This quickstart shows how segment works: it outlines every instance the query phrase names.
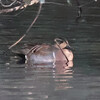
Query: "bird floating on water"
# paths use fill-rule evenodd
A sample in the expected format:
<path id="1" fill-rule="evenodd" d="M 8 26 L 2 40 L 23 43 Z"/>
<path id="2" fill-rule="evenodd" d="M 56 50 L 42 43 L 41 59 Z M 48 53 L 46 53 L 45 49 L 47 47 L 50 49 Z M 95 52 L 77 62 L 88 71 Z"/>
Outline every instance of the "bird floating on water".
<path id="1" fill-rule="evenodd" d="M 44 43 L 40 45 L 26 45 L 20 50 L 15 52 L 14 50 L 13 52 L 19 55 L 24 55 L 25 57 L 25 63 L 29 64 L 30 66 L 30 64 L 37 65 L 45 64 L 49 64 L 53 63 L 54 64 L 58 62 L 62 62 L 67 63 L 70 61 L 73 61 L 73 54 L 70 48 L 70 46 L 67 40 L 63 40 L 59 38 L 55 38 L 54 40 L 55 44 L 53 45 L 48 44 Z"/>

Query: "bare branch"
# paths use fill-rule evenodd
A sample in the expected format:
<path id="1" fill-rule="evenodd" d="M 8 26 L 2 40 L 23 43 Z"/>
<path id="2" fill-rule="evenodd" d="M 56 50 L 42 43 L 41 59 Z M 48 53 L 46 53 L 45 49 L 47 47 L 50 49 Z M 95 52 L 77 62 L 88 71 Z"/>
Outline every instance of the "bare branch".
<path id="1" fill-rule="evenodd" d="M 18 0 L 16 0 L 12 3 L 8 5 L 2 4 L 1 0 L 0 0 L 1 6 L 5 8 L 0 10 L 0 14 L 3 13 L 7 13 L 19 10 L 20 8 L 20 10 L 26 8 L 28 6 L 30 6 L 34 4 L 39 2 L 39 0 L 31 0 L 30 3 L 28 3 L 24 1 L 23 2 L 23 6 L 22 3 L 18 2 L 16 1 Z M 15 5 L 15 3 L 20 5 L 18 5 L 13 7 L 10 6 Z M 20 3 L 21 4 L 19 4 L 19 3 Z M 9 8 L 10 7 L 12 8 Z"/>
<path id="2" fill-rule="evenodd" d="M 0 4 L 4 7 L 10 7 L 16 3 L 17 1 L 18 0 L 14 0 L 12 3 L 8 4 L 5 4 L 1 1 L 3 0 L 0 0 Z"/>

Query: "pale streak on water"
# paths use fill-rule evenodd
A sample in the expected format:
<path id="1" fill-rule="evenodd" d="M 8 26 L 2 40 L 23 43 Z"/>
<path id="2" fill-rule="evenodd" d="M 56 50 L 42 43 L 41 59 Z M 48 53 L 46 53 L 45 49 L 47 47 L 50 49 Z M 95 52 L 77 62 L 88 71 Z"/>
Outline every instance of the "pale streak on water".
<path id="1" fill-rule="evenodd" d="M 98 4 L 95 3 L 85 7 L 83 7 L 83 12 L 82 17 L 79 21 L 79 23 L 76 23 L 75 20 L 77 13 L 77 8 L 73 6 L 72 7 L 68 6 L 67 7 L 52 5 L 44 5 L 42 9 L 42 11 L 39 18 L 36 23 L 30 31 L 28 36 L 17 46 L 15 47 L 16 49 L 20 47 L 23 43 L 28 43 L 30 42 L 35 43 L 39 42 L 39 43 L 43 42 L 52 43 L 53 39 L 56 37 L 66 37 L 69 41 L 70 45 L 73 47 L 74 59 L 74 63 L 73 67 L 68 67 L 65 69 L 59 64 L 55 69 L 49 68 L 36 69 L 34 68 L 25 68 L 25 65 L 19 65 L 14 63 L 13 58 L 12 60 L 13 55 L 8 49 L 7 51 L 7 47 L 13 43 L 24 33 L 26 29 L 32 21 L 33 18 L 36 13 L 38 6 L 39 5 L 35 5 L 32 7 L 30 7 L 22 14 L 16 17 L 12 16 L 4 15 L 0 15 L 0 100 L 100 100 L 100 33 L 100 3 L 98 0 Z M 87 1 L 81 0 L 79 1 L 83 4 Z M 12 63 L 8 66 L 4 64 L 10 62 Z M 5 50 L 7 53 L 7 55 L 2 54 Z M 53 1 L 57 2 L 59 1 L 55 0 Z M 75 5 L 75 2 L 72 3 Z M 63 3 L 64 0 L 61 2 Z M 52 67 L 52 65 L 49 66 Z"/>

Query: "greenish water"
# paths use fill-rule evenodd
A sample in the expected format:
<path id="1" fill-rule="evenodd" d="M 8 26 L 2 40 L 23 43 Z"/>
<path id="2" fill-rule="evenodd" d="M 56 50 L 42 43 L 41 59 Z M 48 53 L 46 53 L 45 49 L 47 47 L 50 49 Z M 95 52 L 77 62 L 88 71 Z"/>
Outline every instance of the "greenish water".
<path id="1" fill-rule="evenodd" d="M 82 8 L 83 9 L 82 18 L 77 22 L 75 21 L 77 14 L 77 9 L 75 1 L 72 2 L 73 6 L 61 6 L 49 4 L 45 4 L 43 5 L 41 13 L 37 21 L 28 34 L 21 43 L 20 43 L 13 49 L 17 49 L 19 48 L 25 43 L 39 43 L 43 42 L 50 43 L 52 44 L 55 37 L 64 37 L 68 39 L 70 45 L 72 46 L 74 55 L 73 67 L 68 66 L 64 69 L 60 64 L 56 66 L 55 70 L 54 68 L 53 70 L 52 65 L 49 66 L 52 67 L 47 69 L 45 65 L 44 68 L 33 68 L 34 66 L 31 68 L 27 66 L 25 69 L 25 65 L 21 65 L 14 63 L 13 55 L 10 50 L 7 49 L 10 45 L 14 43 L 19 37 L 23 35 L 30 24 L 34 18 L 37 12 L 38 8 L 39 5 L 35 5 L 31 7 L 28 7 L 23 13 L 18 16 L 13 15 L 17 13 L 12 13 L 4 15 L 0 15 L 0 100 L 99 100 L 100 98 L 100 33 L 100 2 L 94 3 L 91 4 Z M 87 2 L 83 0 L 80 0 L 81 5 Z M 56 2 L 62 2 L 59 0 L 52 0 Z M 8 66 L 4 64 L 6 63 L 10 63 L 10 65 Z M 4 51 L 6 51 L 6 54 L 4 54 Z M 62 3 L 66 2 L 63 0 Z"/>

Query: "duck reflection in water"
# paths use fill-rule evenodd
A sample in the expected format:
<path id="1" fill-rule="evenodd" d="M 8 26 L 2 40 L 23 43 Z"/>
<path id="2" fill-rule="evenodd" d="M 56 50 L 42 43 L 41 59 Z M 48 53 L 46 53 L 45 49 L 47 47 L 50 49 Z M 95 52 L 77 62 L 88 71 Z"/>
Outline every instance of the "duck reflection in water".
<path id="1" fill-rule="evenodd" d="M 29 66 L 36 65 L 46 65 L 51 64 L 56 65 L 56 63 L 60 63 L 60 62 L 68 64 L 69 63 L 73 61 L 73 54 L 71 50 L 71 48 L 67 40 L 59 39 L 61 38 L 58 38 L 54 39 L 55 44 L 53 45 L 42 43 L 44 44 L 38 45 L 26 45 L 20 50 L 16 52 L 14 50 L 13 52 L 18 54 L 18 55 L 22 57 L 23 54 L 25 57 L 25 63 L 29 65 Z"/>

